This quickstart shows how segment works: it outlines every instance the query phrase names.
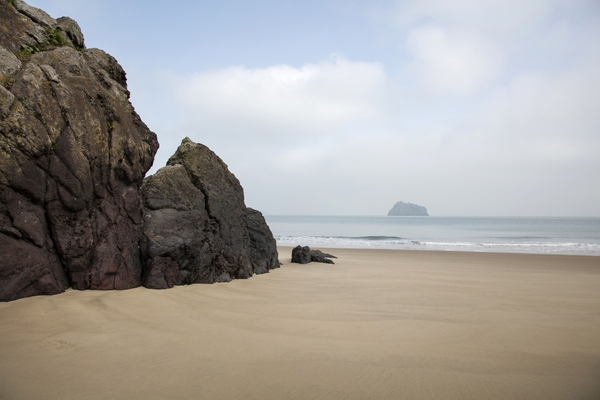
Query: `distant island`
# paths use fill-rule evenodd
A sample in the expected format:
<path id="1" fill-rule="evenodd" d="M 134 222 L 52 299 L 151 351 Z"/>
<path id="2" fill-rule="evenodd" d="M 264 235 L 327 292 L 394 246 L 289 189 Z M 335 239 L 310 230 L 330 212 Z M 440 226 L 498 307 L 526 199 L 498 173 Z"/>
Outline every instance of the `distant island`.
<path id="1" fill-rule="evenodd" d="M 406 203 L 402 201 L 398 201 L 393 207 L 387 214 L 389 216 L 428 216 L 427 210 L 425 207 L 410 203 Z"/>

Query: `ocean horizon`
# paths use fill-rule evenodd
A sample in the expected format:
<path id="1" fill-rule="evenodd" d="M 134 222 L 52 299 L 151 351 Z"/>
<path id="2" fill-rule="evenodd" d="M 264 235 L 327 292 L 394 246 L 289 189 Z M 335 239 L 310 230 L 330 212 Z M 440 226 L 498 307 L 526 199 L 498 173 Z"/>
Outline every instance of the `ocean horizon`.
<path id="1" fill-rule="evenodd" d="M 600 217 L 467 217 L 445 216 L 311 216 L 289 215 L 265 215 L 266 220 L 279 246 L 288 246 L 307 245 L 312 247 L 335 248 L 422 250 L 525 253 L 540 254 L 590 255 L 600 256 Z"/>

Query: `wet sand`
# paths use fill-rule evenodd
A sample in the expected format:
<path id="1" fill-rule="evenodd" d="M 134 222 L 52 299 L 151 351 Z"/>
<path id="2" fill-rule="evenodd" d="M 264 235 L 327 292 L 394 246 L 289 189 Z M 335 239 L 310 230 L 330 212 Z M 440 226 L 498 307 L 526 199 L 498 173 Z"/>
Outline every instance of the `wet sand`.
<path id="1" fill-rule="evenodd" d="M 223 284 L 188 286 L 159 291 L 140 288 L 123 291 L 68 291 L 60 295 L 24 299 L 0 304 L 0 399 L 403 399 L 600 399 L 600 257 L 379 250 L 323 249 L 339 257 L 334 265 L 312 263 L 307 265 L 290 264 L 291 248 L 279 248 L 283 267 L 264 275 Z"/>

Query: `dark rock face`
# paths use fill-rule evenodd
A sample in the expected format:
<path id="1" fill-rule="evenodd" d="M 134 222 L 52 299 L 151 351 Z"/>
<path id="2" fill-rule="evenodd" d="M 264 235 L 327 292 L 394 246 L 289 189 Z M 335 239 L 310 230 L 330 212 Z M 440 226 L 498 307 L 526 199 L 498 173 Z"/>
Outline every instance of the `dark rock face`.
<path id="1" fill-rule="evenodd" d="M 410 203 L 406 203 L 399 200 L 388 213 L 388 216 L 428 216 L 427 210 L 425 207 Z"/>
<path id="2" fill-rule="evenodd" d="M 311 249 L 307 246 L 301 246 L 299 245 L 292 249 L 292 253 L 291 262 L 293 263 L 306 264 L 310 262 L 311 262 Z"/>
<path id="3" fill-rule="evenodd" d="M 296 246 L 292 251 L 292 255 L 291 262 L 296 263 L 302 264 L 306 264 L 310 262 L 317 262 L 333 264 L 335 263 L 329 258 L 337 258 L 336 256 L 323 252 L 319 250 L 313 250 L 306 246 Z"/>
<path id="4" fill-rule="evenodd" d="M 158 148 L 157 138 L 140 119 L 129 101 L 125 72 L 114 58 L 99 49 L 85 49 L 83 34 L 75 21 L 65 16 L 55 20 L 43 11 L 18 0 L 10 2 L 0 0 L 0 302 L 36 295 L 60 293 L 70 286 L 77 289 L 126 289 L 142 285 L 152 288 L 168 288 L 177 284 L 222 282 L 266 272 L 279 266 L 275 241 L 261 213 L 245 207 L 242 186 L 220 158 L 206 147 L 185 139 L 165 168 L 143 181 Z"/>
<path id="5" fill-rule="evenodd" d="M 253 267 L 255 273 L 260 274 L 268 272 L 268 270 L 280 267 L 275 239 L 262 214 L 258 211 L 247 207 L 246 218 L 250 240 L 249 254 Z"/>
<path id="6" fill-rule="evenodd" d="M 164 167 L 145 180 L 142 189 L 145 209 L 143 234 L 141 243 L 142 257 L 145 266 L 144 277 L 154 270 L 157 263 L 162 264 L 169 259 L 169 265 L 175 265 L 177 270 L 176 279 L 166 286 L 171 287 L 176 284 L 189 284 L 197 282 L 213 283 L 215 279 L 215 273 L 221 272 L 224 261 L 221 257 L 214 257 L 222 252 L 223 243 L 219 239 L 216 221 L 210 219 L 205 207 L 205 198 L 203 193 L 193 185 L 185 168 L 181 165 Z M 163 285 L 157 285 L 145 278 L 144 285 L 151 288 L 163 288 Z"/>
<path id="7" fill-rule="evenodd" d="M 144 233 L 141 243 L 142 256 L 144 264 L 144 285 L 153 288 L 165 287 L 159 271 L 173 271 L 176 264 L 178 272 L 174 281 L 164 278 L 167 287 L 177 284 L 225 282 L 234 279 L 242 279 L 277 268 L 279 264 L 275 241 L 262 215 L 257 211 L 245 207 L 242 187 L 238 180 L 228 169 L 225 163 L 209 149 L 186 138 L 164 168 L 145 180 L 142 189 L 145 209 L 144 218 Z"/>
<path id="8" fill-rule="evenodd" d="M 311 261 L 314 262 L 318 262 L 325 263 L 334 264 L 334 262 L 329 258 L 337 258 L 337 257 L 328 253 L 325 253 L 319 250 L 311 250 Z"/>
<path id="9" fill-rule="evenodd" d="M 55 27 L 56 23 L 51 17 L 41 10 L 29 6 L 20 1 L 16 2 L 18 10 L 4 0 L 0 6 L 0 23 L 2 27 L 6 27 L 6 29 L 0 29 L 0 45 L 12 53 L 20 51 L 23 45 L 27 45 L 32 46 L 48 40 L 48 35 L 44 28 Z M 26 9 L 33 10 L 38 16 L 36 20 L 44 20 L 55 26 L 50 26 L 46 23 L 38 23 L 26 14 L 33 14 L 24 9 L 24 5 Z"/>
<path id="10" fill-rule="evenodd" d="M 0 3 L 0 301 L 40 294 L 59 293 L 69 286 L 79 289 L 125 289 L 140 285 L 142 268 L 138 248 L 142 225 L 142 203 L 139 189 L 145 174 L 152 164 L 158 145 L 156 136 L 141 120 L 130 103 L 124 71 L 113 57 L 97 49 L 84 49 L 83 36 L 76 22 L 68 18 L 54 20 L 42 11 L 17 0 L 15 8 L 4 0 Z M 166 281 L 170 280 L 168 263 L 156 263 Z"/>
<path id="11" fill-rule="evenodd" d="M 65 39 L 71 43 L 75 48 L 83 49 L 85 47 L 84 42 L 84 37 L 77 22 L 69 17 L 61 17 L 56 20 L 57 24 L 57 28 L 63 31 L 66 35 Z"/>

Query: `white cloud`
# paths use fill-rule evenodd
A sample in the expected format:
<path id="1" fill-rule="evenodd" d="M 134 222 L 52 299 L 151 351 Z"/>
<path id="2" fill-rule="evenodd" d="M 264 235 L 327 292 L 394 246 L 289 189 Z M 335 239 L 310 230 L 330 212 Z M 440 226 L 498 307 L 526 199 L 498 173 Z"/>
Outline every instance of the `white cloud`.
<path id="1" fill-rule="evenodd" d="M 411 67 L 421 78 L 427 89 L 433 92 L 437 92 L 464 95 L 472 94 L 478 90 L 486 83 L 497 77 L 503 66 L 503 58 L 501 53 L 491 41 L 473 31 L 449 31 L 434 25 L 414 29 L 408 36 L 407 41 L 410 50 L 414 57 Z"/>
<path id="2" fill-rule="evenodd" d="M 303 147 L 280 148 L 269 153 L 274 156 L 258 158 L 237 170 L 246 190 L 249 204 L 269 213 L 332 214 L 385 214 L 396 201 L 403 200 L 426 205 L 433 215 L 598 215 L 600 196 L 594 177 L 600 169 L 600 115 L 594 109 L 600 101 L 600 75 L 591 67 L 558 74 L 522 73 L 506 87 L 497 90 L 457 123 L 438 130 L 431 127 L 417 135 L 397 129 L 390 131 L 367 131 L 333 144 L 310 143 Z M 265 196 L 272 188 L 278 192 L 273 196 Z M 269 171 L 269 176 L 261 175 L 260 171 Z"/>
<path id="3" fill-rule="evenodd" d="M 464 28 L 484 32 L 495 37 L 495 39 L 510 40 L 521 37 L 526 33 L 538 29 L 540 23 L 550 17 L 556 17 L 555 12 L 570 5 L 570 9 L 583 6 L 594 1 L 586 0 L 456 0 L 451 1 L 443 0 L 410 0 L 408 1 L 398 1 L 396 6 L 395 19 L 400 26 L 410 28 L 421 23 L 425 20 L 432 20 L 444 26 L 460 26 Z"/>
<path id="4" fill-rule="evenodd" d="M 596 158 L 596 154 L 600 151 L 600 115 L 596 109 L 600 101 L 600 75 L 595 67 L 586 67 L 558 75 L 538 73 L 523 73 L 518 76 L 506 87 L 498 91 L 484 103 L 480 110 L 461 127 L 467 131 L 467 140 L 486 142 L 491 152 L 500 153 L 501 149 L 513 155 L 520 154 L 523 163 L 543 165 L 556 162 L 559 166 L 565 162 L 577 163 Z"/>
<path id="5" fill-rule="evenodd" d="M 386 81 L 386 75 L 381 64 L 349 61 L 342 57 L 333 55 L 329 60 L 314 64 L 306 64 L 299 68 L 286 65 L 277 65 L 264 68 L 250 69 L 240 66 L 198 73 L 180 80 L 176 90 L 187 118 L 192 125 L 204 130 L 223 130 L 235 135 L 234 131 L 258 131 L 264 134 L 287 134 L 301 132 L 317 135 L 362 119 L 378 117 Z"/>
<path id="6" fill-rule="evenodd" d="M 395 44 L 402 39 L 408 51 L 386 66 L 391 71 L 389 78 L 380 63 L 356 62 L 335 55 L 329 60 L 300 66 L 276 65 L 261 68 L 231 67 L 156 81 L 176 87 L 177 111 L 185 122 L 165 133 L 162 151 L 169 156 L 183 135 L 208 145 L 226 162 L 243 184 L 248 205 L 269 214 L 385 214 L 396 201 L 403 200 L 426 205 L 433 215 L 600 215 L 600 195 L 596 176 L 600 166 L 600 117 L 596 109 L 600 101 L 599 55 L 594 39 L 599 25 L 584 16 L 575 19 L 573 7 L 561 15 L 564 1 L 462 1 L 452 2 L 440 1 L 414 2 Z M 421 79 L 416 91 L 406 84 L 416 76 Z M 165 118 L 158 103 L 156 117 Z"/>

